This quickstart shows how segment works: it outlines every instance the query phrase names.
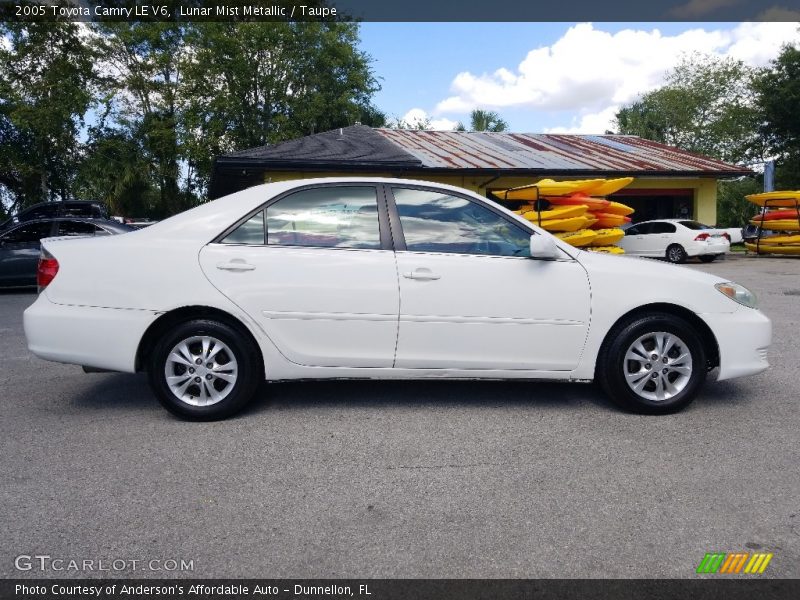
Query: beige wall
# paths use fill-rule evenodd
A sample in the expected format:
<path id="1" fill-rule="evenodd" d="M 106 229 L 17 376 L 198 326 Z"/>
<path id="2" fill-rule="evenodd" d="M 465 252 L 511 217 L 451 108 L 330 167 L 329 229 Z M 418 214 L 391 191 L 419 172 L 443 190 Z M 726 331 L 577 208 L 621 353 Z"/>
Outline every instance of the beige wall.
<path id="1" fill-rule="evenodd" d="M 706 224 L 715 224 L 717 216 L 716 203 L 717 181 L 712 178 L 638 178 L 625 189 L 663 189 L 678 188 L 694 190 L 695 219 Z M 404 178 L 439 182 L 465 188 L 485 196 L 487 182 L 490 189 L 499 189 L 527 185 L 537 180 L 529 177 L 503 177 L 493 180 L 488 176 L 456 176 L 426 173 L 404 174 Z M 275 171 L 267 173 L 265 181 L 282 181 L 306 178 L 327 177 L 367 176 L 392 177 L 392 173 L 322 172 Z"/>

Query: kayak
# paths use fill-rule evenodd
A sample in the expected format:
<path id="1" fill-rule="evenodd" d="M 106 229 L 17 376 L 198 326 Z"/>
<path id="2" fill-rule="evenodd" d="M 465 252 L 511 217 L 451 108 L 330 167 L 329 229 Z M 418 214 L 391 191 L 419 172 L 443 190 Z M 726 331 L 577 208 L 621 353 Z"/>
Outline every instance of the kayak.
<path id="1" fill-rule="evenodd" d="M 610 204 L 610 202 L 604 199 L 590 196 L 584 193 L 576 193 L 564 196 L 549 196 L 545 198 L 553 205 L 580 205 L 588 207 L 591 210 L 605 210 Z"/>
<path id="2" fill-rule="evenodd" d="M 765 236 L 761 238 L 761 244 L 766 244 L 770 245 L 774 244 L 783 245 L 800 245 L 800 235 L 775 235 L 771 236 Z"/>
<path id="3" fill-rule="evenodd" d="M 800 218 L 800 211 L 796 209 L 781 209 L 777 210 L 770 210 L 766 213 L 762 215 L 756 215 L 753 220 L 762 220 L 767 221 L 785 219 Z"/>
<path id="4" fill-rule="evenodd" d="M 533 210 L 533 208 L 529 205 L 514 212 L 533 222 L 537 222 L 540 218 L 544 220 L 556 218 L 565 218 L 581 216 L 586 212 L 587 208 L 584 206 L 566 206 L 540 211 Z"/>
<path id="5" fill-rule="evenodd" d="M 624 237 L 625 233 L 622 229 L 614 228 L 595 229 L 596 237 L 592 240 L 590 245 L 595 246 L 607 246 L 615 243 Z"/>
<path id="6" fill-rule="evenodd" d="M 544 179 L 534 184 L 503 190 L 498 190 L 491 192 L 496 196 L 502 200 L 527 201 L 534 201 L 546 196 L 561 196 L 581 192 L 588 192 L 595 188 L 600 186 L 605 180 L 599 179 L 572 181 L 555 181 L 551 179 Z"/>
<path id="7" fill-rule="evenodd" d="M 616 192 L 630 184 L 635 179 L 632 177 L 626 177 L 622 178 L 612 179 L 607 180 L 600 186 L 592 190 L 592 194 L 596 196 L 606 196 Z"/>
<path id="8" fill-rule="evenodd" d="M 795 207 L 800 198 L 800 191 L 774 191 L 748 195 L 744 197 L 749 201 L 759 206 L 780 207 Z"/>
<path id="9" fill-rule="evenodd" d="M 765 229 L 777 231 L 800 231 L 800 220 L 794 219 L 782 219 L 764 222 L 763 223 L 763 228 Z M 763 222 L 759 219 L 753 219 L 749 222 L 752 224 L 761 226 Z"/>
<path id="10" fill-rule="evenodd" d="M 596 218 L 597 222 L 593 227 L 596 229 L 611 228 L 620 226 L 631 221 L 630 217 L 619 215 L 603 212 L 597 212 L 593 211 L 588 213 L 586 215 Z"/>
<path id="11" fill-rule="evenodd" d="M 612 201 L 604 210 L 604 212 L 624 216 L 628 216 L 634 212 L 633 208 L 624 204 Z"/>
<path id="12" fill-rule="evenodd" d="M 586 250 L 594 252 L 613 254 L 624 254 L 624 250 L 620 247 L 611 245 L 611 246 L 588 247 Z"/>
<path id="13" fill-rule="evenodd" d="M 554 233 L 555 236 L 573 246 L 578 247 L 589 245 L 597 237 L 597 233 L 589 229 L 584 229 L 572 232 L 566 232 Z"/>
<path id="14" fill-rule="evenodd" d="M 573 232 L 588 227 L 593 220 L 584 216 L 578 216 L 580 217 L 575 217 L 560 219 L 553 219 L 543 220 L 540 225 L 545 230 L 553 232 Z"/>
<path id="15" fill-rule="evenodd" d="M 750 251 L 761 253 L 780 254 L 800 254 L 800 245 L 773 245 L 761 243 L 757 246 L 755 243 L 751 243 L 745 243 L 745 247 Z"/>

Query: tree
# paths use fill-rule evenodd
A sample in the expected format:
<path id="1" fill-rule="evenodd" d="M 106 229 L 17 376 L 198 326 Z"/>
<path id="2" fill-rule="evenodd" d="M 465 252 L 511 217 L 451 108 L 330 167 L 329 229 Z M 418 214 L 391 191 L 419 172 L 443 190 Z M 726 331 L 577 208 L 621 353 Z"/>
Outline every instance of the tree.
<path id="1" fill-rule="evenodd" d="M 385 124 L 385 116 L 370 104 L 371 95 L 380 88 L 371 70 L 369 56 L 357 49 L 359 27 L 354 23 L 330 22 L 286 23 L 209 22 L 193 24 L 187 34 L 188 49 L 182 91 L 186 101 L 182 142 L 186 149 L 188 162 L 198 188 L 204 188 L 209 179 L 214 157 L 225 152 L 273 143 L 361 122 Z"/>
<path id="2" fill-rule="evenodd" d="M 71 198 L 73 181 L 82 156 L 79 136 L 86 112 L 92 104 L 95 81 L 94 55 L 77 24 L 62 22 L 20 22 L 0 24 L 0 36 L 5 36 L 10 44 L 7 48 L 0 47 L 0 200 L 5 200 L 12 211 L 40 201 Z"/>
<path id="3" fill-rule="evenodd" d="M 480 109 L 474 109 L 470 115 L 470 131 L 502 132 L 508 130 L 508 124 L 496 111 L 488 111 Z M 456 131 L 466 131 L 466 127 L 460 121 L 455 128 Z"/>
<path id="4" fill-rule="evenodd" d="M 779 158 L 776 172 L 776 183 L 784 189 L 797 189 L 800 185 L 800 110 L 800 49 L 790 46 L 785 46 L 777 58 L 755 78 L 754 85 L 757 96 L 757 101 L 762 113 L 762 120 L 760 130 L 771 153 Z"/>
<path id="5" fill-rule="evenodd" d="M 643 95 L 640 99 L 621 109 L 616 116 L 616 125 L 619 133 L 635 135 L 729 162 L 746 164 L 763 161 L 764 148 L 758 133 L 759 113 L 752 85 L 754 72 L 742 62 L 728 58 L 723 59 L 695 54 L 686 58 L 669 74 L 663 87 Z"/>
<path id="6" fill-rule="evenodd" d="M 186 50 L 184 40 L 184 26 L 176 23 L 122 22 L 98 25 L 97 48 L 104 58 L 104 66 L 108 73 L 105 82 L 108 95 L 109 111 L 125 132 L 139 143 L 146 157 L 150 177 L 159 190 L 159 199 L 151 214 L 158 217 L 166 216 L 183 210 L 192 203 L 191 195 L 183 193 L 180 187 L 180 166 L 182 151 L 179 142 L 179 128 L 182 117 L 180 91 L 183 57 Z"/>

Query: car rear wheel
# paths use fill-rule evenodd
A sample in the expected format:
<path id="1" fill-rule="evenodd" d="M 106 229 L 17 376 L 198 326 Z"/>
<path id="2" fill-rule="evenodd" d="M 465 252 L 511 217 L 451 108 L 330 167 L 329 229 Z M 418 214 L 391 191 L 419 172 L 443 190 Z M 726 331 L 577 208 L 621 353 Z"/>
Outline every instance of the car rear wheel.
<path id="1" fill-rule="evenodd" d="M 673 244 L 668 247 L 666 253 L 666 257 L 668 261 L 677 264 L 685 262 L 687 258 L 687 254 L 683 247 L 678 244 Z"/>
<path id="2" fill-rule="evenodd" d="M 706 263 L 710 263 L 714 261 L 717 257 L 717 255 L 703 255 L 699 256 L 700 261 Z"/>
<path id="3" fill-rule="evenodd" d="M 248 336 L 242 334 L 227 324 L 203 319 L 198 319 L 179 324 L 160 339 L 150 357 L 149 378 L 152 389 L 163 406 L 172 413 L 189 420 L 214 420 L 226 418 L 241 410 L 254 396 L 262 377 L 258 359 L 260 353 Z"/>
<path id="4" fill-rule="evenodd" d="M 638 317 L 612 331 L 602 349 L 598 360 L 597 377 L 601 386 L 614 403 L 627 410 L 645 414 L 668 414 L 680 410 L 693 401 L 706 378 L 706 358 L 703 342 L 687 322 L 673 315 L 661 313 Z"/>

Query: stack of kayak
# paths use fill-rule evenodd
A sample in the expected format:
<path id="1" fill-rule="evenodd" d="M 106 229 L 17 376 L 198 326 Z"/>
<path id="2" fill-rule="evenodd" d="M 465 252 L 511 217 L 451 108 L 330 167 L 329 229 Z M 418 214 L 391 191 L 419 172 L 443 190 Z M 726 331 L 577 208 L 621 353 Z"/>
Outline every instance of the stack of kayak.
<path id="1" fill-rule="evenodd" d="M 515 212 L 570 244 L 590 251 L 620 254 L 624 251 L 614 244 L 624 237 L 624 231 L 618 228 L 631 220 L 629 216 L 635 211 L 628 206 L 604 198 L 633 182 L 633 177 L 615 179 L 599 179 L 564 181 L 545 179 L 535 184 L 494 192 L 503 201 L 520 203 Z"/>
<path id="2" fill-rule="evenodd" d="M 759 253 L 774 254 L 800 254 L 800 191 L 777 191 L 748 195 L 746 199 L 763 208 L 762 212 L 749 221 L 763 230 L 781 233 L 760 236 L 756 242 L 745 242 L 746 249 Z"/>

